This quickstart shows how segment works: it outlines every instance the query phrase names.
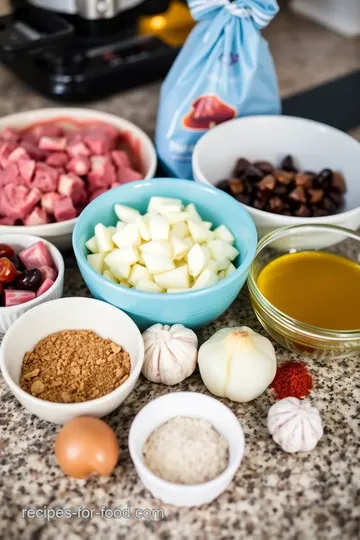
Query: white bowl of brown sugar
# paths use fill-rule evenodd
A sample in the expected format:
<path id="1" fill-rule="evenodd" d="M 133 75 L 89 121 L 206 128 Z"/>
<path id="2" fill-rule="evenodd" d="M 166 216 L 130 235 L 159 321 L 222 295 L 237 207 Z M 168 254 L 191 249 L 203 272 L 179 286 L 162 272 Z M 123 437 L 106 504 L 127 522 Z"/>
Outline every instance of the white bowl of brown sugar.
<path id="1" fill-rule="evenodd" d="M 63 424 L 76 417 L 86 415 L 101 418 L 116 409 L 127 397 L 133 389 L 141 372 L 144 355 L 143 339 L 139 330 L 133 321 L 120 309 L 99 300 L 88 298 L 73 297 L 54 300 L 38 306 L 22 315 L 12 326 L 5 336 L 0 351 L 0 364 L 2 373 L 7 384 L 20 403 L 29 411 L 42 419 L 59 424 Z"/>

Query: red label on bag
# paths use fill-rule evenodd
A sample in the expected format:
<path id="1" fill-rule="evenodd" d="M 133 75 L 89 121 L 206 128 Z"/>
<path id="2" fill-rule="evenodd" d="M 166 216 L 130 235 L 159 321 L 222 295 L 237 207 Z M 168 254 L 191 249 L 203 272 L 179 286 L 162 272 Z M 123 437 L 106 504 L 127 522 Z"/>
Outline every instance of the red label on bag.
<path id="1" fill-rule="evenodd" d="M 231 106 L 223 102 L 216 95 L 205 95 L 199 97 L 193 102 L 191 111 L 183 118 L 182 122 L 184 127 L 191 130 L 206 130 L 218 124 L 235 118 L 237 114 L 236 110 Z"/>

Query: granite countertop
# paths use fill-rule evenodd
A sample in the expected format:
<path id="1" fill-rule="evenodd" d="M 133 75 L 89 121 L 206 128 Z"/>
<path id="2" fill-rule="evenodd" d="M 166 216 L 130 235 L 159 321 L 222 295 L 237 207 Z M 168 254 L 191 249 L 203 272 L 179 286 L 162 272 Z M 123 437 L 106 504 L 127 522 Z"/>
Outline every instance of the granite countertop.
<path id="1" fill-rule="evenodd" d="M 360 529 L 360 387 L 358 371 L 359 357 L 334 362 L 307 359 L 315 384 L 310 398 L 320 411 L 324 426 L 324 435 L 316 449 L 308 454 L 290 455 L 283 452 L 272 440 L 266 428 L 267 411 L 275 399 L 271 389 L 250 404 L 238 404 L 223 400 L 235 413 L 244 429 L 246 441 L 245 457 L 230 487 L 214 503 L 195 509 L 178 509 L 154 500 L 138 479 L 127 449 L 127 437 L 130 424 L 137 412 L 150 400 L 167 392 L 186 390 L 207 393 L 198 373 L 174 388 L 153 384 L 141 378 L 135 389 L 121 407 L 106 418 L 117 434 L 121 448 L 120 461 L 111 478 L 95 478 L 85 481 L 66 478 L 57 466 L 54 454 L 54 443 L 58 427 L 42 421 L 27 413 L 0 379 L 0 540 L 77 540 L 94 538 L 112 540 L 123 538 L 130 540 L 146 539 L 221 539 L 244 538 L 255 540 L 345 540 L 358 538 Z M 267 32 L 277 64 L 281 89 L 284 94 L 337 75 L 359 66 L 358 41 L 343 39 L 302 20 L 280 15 Z M 159 84 L 154 84 L 97 102 L 92 107 L 127 117 L 152 135 L 155 124 Z M 165 517 L 159 520 L 141 519 L 104 519 L 100 517 L 44 520 L 23 518 L 23 510 L 41 508 L 45 507 L 76 510 L 79 506 L 97 511 L 104 505 L 113 509 L 120 508 L 164 509 Z M 53 106 L 52 102 L 24 87 L 10 74 L 0 67 L 0 115 L 22 110 Z M 198 333 L 200 343 L 223 326 L 247 325 L 257 331 L 263 332 L 254 315 L 245 289 L 229 310 L 214 323 Z M 64 295 L 90 295 L 71 257 L 67 262 Z M 277 357 L 280 362 L 297 356 L 277 346 Z M 323 54 L 313 55 L 313 42 L 315 38 Z M 324 66 L 323 59 L 319 70 L 319 58 L 333 58 Z M 289 47 L 282 46 L 287 36 Z"/>

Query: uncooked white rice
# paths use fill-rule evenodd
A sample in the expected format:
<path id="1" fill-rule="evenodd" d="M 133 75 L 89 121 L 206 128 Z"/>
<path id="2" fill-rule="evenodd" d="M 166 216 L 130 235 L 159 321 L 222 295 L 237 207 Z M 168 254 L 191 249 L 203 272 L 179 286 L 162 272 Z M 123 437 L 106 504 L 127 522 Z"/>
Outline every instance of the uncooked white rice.
<path id="1" fill-rule="evenodd" d="M 157 428 L 146 441 L 143 448 L 143 457 L 145 465 L 157 476 L 170 482 L 180 484 L 199 484 L 213 479 L 223 472 L 227 466 L 229 450 L 227 440 L 216 431 L 208 421 L 201 419 L 177 416 L 171 419 Z"/>

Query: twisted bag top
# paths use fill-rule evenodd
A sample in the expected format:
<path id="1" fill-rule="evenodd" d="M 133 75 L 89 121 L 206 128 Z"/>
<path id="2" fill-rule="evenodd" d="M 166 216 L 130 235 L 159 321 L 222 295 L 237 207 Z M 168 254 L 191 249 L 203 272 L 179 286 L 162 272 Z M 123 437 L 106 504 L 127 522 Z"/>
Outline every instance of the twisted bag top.
<path id="1" fill-rule="evenodd" d="M 162 86 L 156 134 L 156 143 L 159 156 L 165 169 L 172 175 L 184 178 L 192 178 L 191 158 L 194 147 L 199 137 L 209 129 L 221 123 L 237 117 L 258 114 L 280 114 L 280 102 L 275 72 L 271 56 L 266 42 L 260 34 L 260 29 L 266 26 L 279 10 L 276 0 L 266 2 L 258 0 L 187 0 L 193 18 L 199 22 L 192 31 L 174 63 Z"/>

